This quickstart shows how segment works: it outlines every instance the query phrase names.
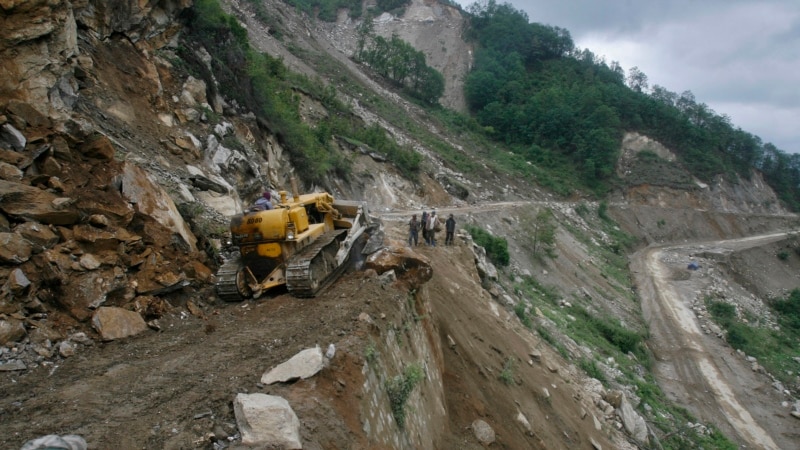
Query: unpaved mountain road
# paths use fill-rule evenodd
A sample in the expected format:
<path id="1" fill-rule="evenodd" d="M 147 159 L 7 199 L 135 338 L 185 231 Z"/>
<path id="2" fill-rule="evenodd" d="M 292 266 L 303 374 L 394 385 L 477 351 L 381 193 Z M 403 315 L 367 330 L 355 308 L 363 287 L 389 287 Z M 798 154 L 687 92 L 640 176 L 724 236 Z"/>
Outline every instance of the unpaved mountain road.
<path id="1" fill-rule="evenodd" d="M 788 233 L 775 233 L 721 241 L 646 248 L 633 255 L 631 264 L 642 305 L 643 315 L 649 326 L 650 336 L 648 344 L 655 355 L 655 374 L 662 389 L 672 400 L 684 406 L 701 421 L 713 423 L 727 435 L 738 439 L 743 448 L 770 449 L 800 449 L 800 435 L 797 428 L 797 419 L 791 417 L 787 408 L 782 408 L 781 402 L 789 399 L 773 387 L 769 378 L 752 370 L 751 364 L 734 351 L 718 337 L 703 332 L 691 307 L 692 303 L 711 281 L 704 273 L 709 267 L 691 273 L 685 268 L 692 255 L 702 251 L 734 251 L 767 244 L 785 238 Z"/>

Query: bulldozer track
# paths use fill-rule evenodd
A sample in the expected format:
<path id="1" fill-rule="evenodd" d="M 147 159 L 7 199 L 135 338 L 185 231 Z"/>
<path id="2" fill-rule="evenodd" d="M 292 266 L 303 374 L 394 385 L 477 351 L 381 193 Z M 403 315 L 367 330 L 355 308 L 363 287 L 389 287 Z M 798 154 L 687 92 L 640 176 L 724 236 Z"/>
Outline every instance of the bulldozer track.
<path id="1" fill-rule="evenodd" d="M 337 266 L 335 256 L 338 250 L 338 243 L 346 234 L 348 230 L 337 230 L 326 233 L 315 242 L 291 258 L 286 265 L 286 280 L 288 292 L 297 297 L 312 297 L 339 275 L 345 266 L 345 262 Z"/>
<path id="2" fill-rule="evenodd" d="M 246 298 L 242 295 L 239 288 L 239 274 L 243 267 L 241 257 L 238 253 L 236 256 L 226 261 L 219 269 L 217 273 L 217 280 L 215 285 L 217 294 L 219 298 L 227 302 L 240 302 Z"/>

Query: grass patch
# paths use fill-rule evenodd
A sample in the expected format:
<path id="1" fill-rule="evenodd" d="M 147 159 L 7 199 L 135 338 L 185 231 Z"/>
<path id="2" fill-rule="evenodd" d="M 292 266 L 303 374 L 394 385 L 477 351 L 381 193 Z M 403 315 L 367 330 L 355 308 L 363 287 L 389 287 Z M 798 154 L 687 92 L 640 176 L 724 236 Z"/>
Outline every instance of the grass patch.
<path id="1" fill-rule="evenodd" d="M 578 364 L 583 371 L 587 373 L 587 375 L 600 381 L 605 385 L 607 382 L 607 378 L 594 359 L 585 358 L 581 358 Z"/>
<path id="2" fill-rule="evenodd" d="M 557 340 L 550 332 L 546 327 L 540 325 L 536 327 L 536 331 L 539 336 L 546 342 L 558 351 L 561 356 L 565 358 L 569 358 L 569 353 L 562 343 Z"/>
<path id="3" fill-rule="evenodd" d="M 371 365 L 377 362 L 378 356 L 378 352 L 376 346 L 374 342 L 370 341 L 367 345 L 365 349 L 364 356 L 367 363 Z"/>
<path id="4" fill-rule="evenodd" d="M 576 319 L 567 325 L 571 336 L 593 348 L 598 348 L 610 355 L 620 353 L 624 355 L 633 354 L 639 361 L 647 361 L 649 356 L 644 345 L 644 336 L 640 333 L 626 328 L 616 318 L 604 317 L 600 316 L 595 313 L 591 313 L 581 306 L 572 306 L 566 310 Z"/>
<path id="5" fill-rule="evenodd" d="M 557 306 L 562 296 L 558 292 L 555 287 L 545 286 L 533 277 L 529 276 L 522 276 L 522 282 L 516 285 L 515 288 L 519 294 L 531 299 L 533 304 L 540 303 L 545 303 L 550 305 Z"/>
<path id="6" fill-rule="evenodd" d="M 800 362 L 794 359 L 797 354 L 797 349 L 800 345 L 800 290 L 795 290 L 785 299 L 773 299 L 770 304 L 777 316 L 780 325 L 779 330 L 756 325 L 758 321 L 751 317 L 747 324 L 739 318 L 734 305 L 711 298 L 705 298 L 706 308 L 714 321 L 725 330 L 728 344 L 750 356 L 757 358 L 759 364 L 780 381 L 787 384 L 792 383 L 795 375 L 800 371 Z"/>
<path id="7" fill-rule="evenodd" d="M 521 301 L 515 305 L 514 310 L 515 314 L 516 314 L 520 321 L 526 328 L 531 329 L 533 328 L 533 324 L 530 316 L 526 310 L 527 308 L 525 302 Z"/>
<path id="8" fill-rule="evenodd" d="M 515 365 L 513 359 L 509 357 L 504 362 L 502 371 L 500 372 L 499 379 L 505 384 L 509 386 L 514 383 L 514 373 Z"/>

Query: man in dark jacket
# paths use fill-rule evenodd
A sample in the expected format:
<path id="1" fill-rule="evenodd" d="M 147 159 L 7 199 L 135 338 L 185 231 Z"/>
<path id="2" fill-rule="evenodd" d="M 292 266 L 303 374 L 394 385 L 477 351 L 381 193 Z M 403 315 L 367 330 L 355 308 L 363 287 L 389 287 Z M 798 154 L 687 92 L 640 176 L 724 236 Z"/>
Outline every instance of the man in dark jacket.
<path id="1" fill-rule="evenodd" d="M 411 246 L 413 241 L 413 246 L 418 246 L 418 231 L 420 227 L 420 223 L 418 222 L 416 214 L 413 214 L 411 219 L 408 223 L 409 229 L 408 245 Z"/>
<path id="2" fill-rule="evenodd" d="M 453 245 L 453 240 L 455 228 L 455 221 L 453 215 L 451 213 L 445 223 L 446 238 L 445 239 L 445 245 Z"/>
<path id="3" fill-rule="evenodd" d="M 427 245 L 430 245 L 430 240 L 427 229 L 428 217 L 428 213 L 427 211 L 423 211 L 421 218 L 420 228 L 422 229 L 422 235 L 424 240 Z"/>

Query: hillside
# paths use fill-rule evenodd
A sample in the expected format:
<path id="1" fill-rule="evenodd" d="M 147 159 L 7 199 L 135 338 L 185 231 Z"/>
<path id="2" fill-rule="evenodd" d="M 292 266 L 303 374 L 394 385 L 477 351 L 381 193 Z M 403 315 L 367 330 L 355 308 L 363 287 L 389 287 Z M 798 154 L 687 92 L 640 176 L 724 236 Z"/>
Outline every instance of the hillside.
<path id="1" fill-rule="evenodd" d="M 733 239 L 792 232 L 799 225 L 759 174 L 700 182 L 675 161 L 673 150 L 633 130 L 624 135 L 615 169 L 621 182 L 602 202 L 578 192 L 565 200 L 527 175 L 506 168 L 525 163 L 491 143 L 454 128 L 352 59 L 359 21 L 341 10 L 336 22 L 316 21 L 279 1 L 260 2 L 273 22 L 265 22 L 255 2 L 223 1 L 221 5 L 282 78 L 269 91 L 297 108 L 298 125 L 256 114 L 233 96 L 254 86 L 228 86 L 221 55 L 191 39 L 192 2 L 62 2 L 15 1 L 0 6 L 0 280 L 0 438 L 3 448 L 19 448 L 28 440 L 50 434 L 78 434 L 93 448 L 271 448 L 277 441 L 243 442 L 247 427 L 235 413 L 237 394 L 268 394 L 286 399 L 299 420 L 295 423 L 302 448 L 583 448 L 587 449 L 789 447 L 796 446 L 800 360 L 789 358 L 772 374 L 763 362 L 731 348 L 703 301 L 709 297 L 731 305 L 747 322 L 780 328 L 768 301 L 800 287 L 797 237 L 786 233 L 754 246 Z M 338 198 L 368 201 L 372 215 L 382 221 L 382 247 L 363 266 L 355 265 L 318 297 L 301 301 L 281 291 L 236 304 L 216 299 L 213 273 L 231 250 L 225 246 L 228 218 L 242 211 L 264 188 L 288 189 L 291 176 L 305 180 L 302 190 L 328 190 Z M 471 66 L 472 49 L 464 39 L 465 19 L 457 9 L 431 0 L 413 0 L 398 17 L 386 12 L 376 20 L 376 33 L 408 40 L 446 79 L 442 105 L 464 112 L 463 80 Z M 406 247 L 406 222 L 412 213 L 433 209 L 455 216 L 459 229 L 455 246 Z M 317 374 L 292 382 L 264 383 L 261 375 L 306 348 L 335 349 Z M 331 169 L 310 182 L 311 163 L 298 165 L 295 130 L 317 130 L 337 126 L 325 148 Z M 465 229 L 469 225 L 506 239 L 511 263 L 494 265 Z M 555 238 L 547 253 L 536 245 L 544 211 Z M 368 144 L 353 137 L 368 129 L 380 129 L 399 150 L 378 139 Z M 398 158 L 419 154 L 419 170 L 409 177 Z M 702 365 L 727 371 L 716 383 Z M 697 273 L 685 269 L 692 259 L 704 267 Z M 236 58 L 234 42 L 226 41 L 227 57 Z M 672 363 L 689 350 L 684 365 Z"/>

